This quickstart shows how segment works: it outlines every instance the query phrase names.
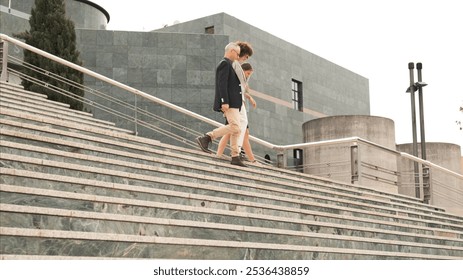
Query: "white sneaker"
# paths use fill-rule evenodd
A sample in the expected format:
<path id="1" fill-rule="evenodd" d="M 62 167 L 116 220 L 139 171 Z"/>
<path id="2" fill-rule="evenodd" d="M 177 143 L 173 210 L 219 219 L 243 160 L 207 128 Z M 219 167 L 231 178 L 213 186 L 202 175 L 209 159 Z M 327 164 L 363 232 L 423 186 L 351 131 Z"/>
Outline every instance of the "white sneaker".
<path id="1" fill-rule="evenodd" d="M 216 154 L 215 153 L 215 158 L 218 159 L 225 160 L 229 160 L 230 158 L 223 154 L 219 156 Z"/>
<path id="2" fill-rule="evenodd" d="M 250 164 L 254 166 L 262 167 L 264 165 L 262 164 L 256 160 L 252 161 L 249 161 L 249 165 Z"/>

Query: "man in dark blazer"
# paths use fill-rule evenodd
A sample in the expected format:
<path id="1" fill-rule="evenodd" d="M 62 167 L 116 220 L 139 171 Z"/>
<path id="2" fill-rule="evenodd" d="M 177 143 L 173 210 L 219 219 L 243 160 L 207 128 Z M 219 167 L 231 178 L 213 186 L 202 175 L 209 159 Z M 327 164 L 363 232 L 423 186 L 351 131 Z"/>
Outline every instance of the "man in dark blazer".
<path id="1" fill-rule="evenodd" d="M 227 125 L 217 128 L 207 133 L 203 136 L 197 137 L 196 140 L 202 150 L 206 152 L 210 152 L 208 148 L 210 143 L 215 139 L 227 134 L 230 133 L 231 149 L 231 155 L 232 157 L 231 164 L 245 167 L 239 156 L 238 139 L 241 131 L 240 126 L 240 109 L 242 105 L 242 95 L 240 82 L 232 66 L 233 61 L 239 59 L 240 47 L 235 43 L 229 43 L 225 48 L 224 58 L 219 63 L 216 70 L 216 86 L 213 111 L 223 112 L 228 122 Z"/>

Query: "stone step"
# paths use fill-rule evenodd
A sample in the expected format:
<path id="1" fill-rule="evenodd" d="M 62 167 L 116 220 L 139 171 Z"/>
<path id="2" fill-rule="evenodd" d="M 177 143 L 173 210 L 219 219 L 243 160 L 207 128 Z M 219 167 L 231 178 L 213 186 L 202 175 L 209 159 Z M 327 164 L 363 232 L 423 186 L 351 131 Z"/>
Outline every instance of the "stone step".
<path id="1" fill-rule="evenodd" d="M 295 245 L 314 245 L 318 247 L 334 248 L 341 247 L 342 243 L 349 244 L 343 248 L 361 250 L 374 250 L 390 252 L 402 252 L 417 254 L 445 255 L 451 257 L 463 257 L 463 247 L 426 244 L 393 240 L 387 240 L 379 238 L 367 238 L 355 236 L 347 236 L 306 232 L 293 230 L 268 228 L 198 221 L 178 220 L 149 217 L 80 211 L 59 210 L 50 208 L 0 204 L 0 214 L 4 223 L 1 225 L 5 228 L 15 228 L 63 231 L 71 231 L 114 234 L 122 234 L 203 240 L 236 241 L 243 241 L 255 243 Z"/>
<path id="2" fill-rule="evenodd" d="M 252 242 L 196 239 L 176 238 L 122 234 L 118 234 L 59 231 L 54 230 L 5 228 L 0 226 L 0 235 L 4 236 L 4 241 L 1 245 L 4 256 L 20 254 L 14 248 L 14 244 L 21 242 L 31 244 L 30 254 L 34 255 L 77 256 L 92 256 L 130 258 L 197 259 L 283 259 L 291 260 L 302 259 L 330 259 L 334 260 L 361 259 L 370 259 L 374 260 L 381 259 L 408 259 L 412 260 L 423 259 L 459 259 L 454 257 L 434 255 L 350 249 L 340 248 L 326 248 L 314 246 L 300 245 L 271 244 Z"/>
<path id="3" fill-rule="evenodd" d="M 0 109 L 3 115 L 11 115 L 10 111 L 18 110 L 23 115 L 26 113 L 32 115 L 28 120 L 32 120 L 40 121 L 44 118 L 51 118 L 49 122 L 52 123 L 55 119 L 67 121 L 71 124 L 79 123 L 84 124 L 89 124 L 102 127 L 113 127 L 113 130 L 119 130 L 122 132 L 123 130 L 116 128 L 113 122 L 106 121 L 93 118 L 92 114 L 85 112 L 69 109 L 69 104 L 48 100 L 46 95 L 31 92 L 20 89 L 16 86 L 9 86 L 8 83 L 1 83 L 0 86 L 1 90 L 0 95 Z M 132 131 L 125 130 L 125 131 L 133 134 Z M 37 114 L 41 117 L 37 120 Z"/>
<path id="4" fill-rule="evenodd" d="M 65 108 L 69 108 L 71 106 L 68 104 L 50 100 L 47 99 L 47 95 L 46 94 L 38 93 L 26 90 L 25 90 L 23 86 L 12 83 L 0 81 L 0 87 L 2 90 L 9 90 L 25 96 L 30 96 L 30 98 L 35 98 L 43 100 L 47 100 L 49 103 L 62 106 Z"/>
<path id="5" fill-rule="evenodd" d="M 86 153 L 82 150 L 86 149 L 99 152 L 98 156 L 105 156 L 102 154 L 110 154 L 111 157 L 118 156 L 124 156 L 124 161 L 132 161 L 135 159 L 139 164 L 141 159 L 148 164 L 152 164 L 158 161 L 160 165 L 165 163 L 180 165 L 178 161 L 187 162 L 198 161 L 197 157 L 187 157 L 182 160 L 182 157 L 185 150 L 181 153 L 161 152 L 155 149 L 149 149 L 143 148 L 141 153 L 146 154 L 146 153 L 153 154 L 153 156 L 140 155 L 139 152 L 132 154 L 125 152 L 120 152 L 121 149 L 125 149 L 120 142 L 113 142 L 115 148 L 118 144 L 117 150 L 114 149 L 110 150 L 99 147 L 91 146 L 86 146 L 83 144 L 75 144 L 70 141 L 61 140 L 63 137 L 61 139 L 51 138 L 44 138 L 43 141 L 46 142 L 57 140 L 56 144 L 62 146 L 68 146 L 75 150 L 78 149 L 80 153 Z M 319 183 L 323 181 L 317 181 L 316 187 L 312 181 L 298 179 L 292 184 L 284 183 L 286 188 L 294 188 L 298 190 L 327 193 L 334 196 L 339 192 L 345 193 L 356 200 L 359 196 L 365 199 L 369 197 L 376 203 L 390 204 L 390 198 L 385 196 L 373 195 L 353 190 L 349 193 L 346 189 L 334 187 L 331 185 Z M 275 168 L 265 167 L 267 168 L 257 168 L 248 172 L 258 173 L 258 175 L 266 175 L 260 180 L 272 185 L 276 179 L 292 179 L 292 176 L 274 176 Z M 450 217 L 454 217 L 445 213 L 438 213 L 429 206 L 419 203 L 411 204 L 407 201 L 396 201 L 392 204 L 399 209 L 401 204 L 408 205 L 405 207 L 414 207 L 419 208 L 423 207 L 427 211 L 431 211 L 432 215 L 444 215 Z M 230 173 L 225 171 L 231 166 L 227 163 L 222 163 L 214 161 L 212 163 L 221 170 L 212 169 L 216 176 L 222 173 Z M 191 164 L 184 164 L 183 167 L 186 171 L 201 169 L 198 164 L 195 163 Z M 242 178 L 244 182 L 251 176 L 256 177 L 255 174 L 249 173 Z M 37 134 L 29 135 L 29 141 L 33 138 L 38 139 Z M 203 173 L 209 173 L 212 171 L 203 168 Z M 209 167 L 211 163 L 206 162 L 206 166 Z M 171 160 L 166 160 L 160 158 L 171 158 Z M 21 137 L 28 137 L 25 133 Z M 4 130 L 6 135 L 9 130 Z M 202 157 L 201 162 L 205 161 Z M 16 137 L 19 134 L 15 132 Z M 130 149 L 132 152 L 136 149 Z M 158 155 L 160 159 L 156 159 Z M 109 144 L 107 141 L 105 144 Z M 240 172 L 244 172 L 242 169 Z"/>
<path id="6" fill-rule="evenodd" d="M 52 116 L 39 116 L 18 110 L 9 108 L 2 107 L 0 106 L 1 117 L 0 120 L 10 120 L 15 123 L 18 127 L 24 126 L 26 124 L 34 124 L 36 125 L 40 123 L 43 128 L 43 126 L 56 127 L 60 127 L 61 130 L 67 130 L 78 131 L 81 133 L 93 134 L 95 132 L 104 130 L 128 134 L 134 134 L 132 131 L 124 129 L 119 128 L 112 125 L 97 123 L 90 121 L 79 121 L 78 119 L 64 120 L 55 118 Z"/>
<path id="7" fill-rule="evenodd" d="M 97 167 L 91 163 L 78 164 L 66 163 L 62 161 L 56 161 L 44 159 L 33 159 L 2 152 L 4 166 L 11 167 L 17 166 L 24 169 L 37 170 L 42 170 L 49 174 L 62 174 L 76 177 L 80 179 L 92 179 L 97 176 L 99 180 L 116 183 L 126 183 L 142 185 L 150 185 L 158 187 L 169 188 L 170 184 L 164 184 L 159 182 L 161 178 L 167 179 L 173 176 L 180 182 L 184 180 L 194 180 L 195 184 L 211 185 L 209 178 L 195 179 L 195 173 L 177 172 L 168 168 L 158 168 L 149 166 L 133 165 L 132 169 L 128 171 L 124 168 L 120 166 L 126 164 L 120 161 L 116 170 Z M 302 197 L 304 203 L 310 203 L 311 208 L 321 211 L 338 213 L 339 212 L 365 217 L 369 217 L 372 215 L 377 219 L 387 220 L 399 216 L 401 221 L 408 223 L 415 223 L 427 217 L 432 223 L 445 228 L 460 228 L 460 225 L 443 222 L 435 217 L 428 215 L 428 216 L 410 211 L 401 211 L 388 207 L 372 206 L 365 202 L 347 201 L 340 199 L 335 199 L 328 197 L 316 196 L 309 194 L 289 195 L 285 192 L 277 189 L 272 189 L 277 193 L 286 197 L 293 197 L 300 200 Z M 245 189 L 253 191 L 254 185 L 250 185 L 246 188 L 240 186 L 239 190 Z M 224 182 L 229 189 L 234 187 L 232 180 L 230 183 Z M 154 172 L 148 174 L 141 170 L 150 170 Z M 298 206 L 296 212 L 302 207 L 305 208 L 310 206 Z M 266 186 L 258 186 L 262 189 Z"/>
<path id="8" fill-rule="evenodd" d="M 96 180 L 84 180 L 80 182 L 74 179 L 63 176 L 50 176 L 41 180 L 30 180 L 34 177 L 41 177 L 38 173 L 25 174 L 17 170 L 18 176 L 29 176 L 27 181 L 22 183 L 34 183 L 34 188 L 23 187 L 4 184 L 0 185 L 2 203 L 11 204 L 54 207 L 58 209 L 75 210 L 101 211 L 119 214 L 136 213 L 142 215 L 172 219 L 183 219 L 199 221 L 218 221 L 240 225 L 250 225 L 266 227 L 273 229 L 289 229 L 340 235 L 352 235 L 366 237 L 379 237 L 383 239 L 394 240 L 400 236 L 400 240 L 413 242 L 418 241 L 432 244 L 458 246 L 463 247 L 463 232 L 459 230 L 445 229 L 433 223 L 421 225 L 412 224 L 404 224 L 397 220 L 381 221 L 373 217 L 369 219 L 347 214 L 317 212 L 317 211 L 283 205 L 277 200 L 277 196 L 273 198 L 274 202 L 269 198 L 266 203 L 252 198 L 246 198 L 246 193 L 234 195 L 229 198 L 217 196 L 213 189 L 206 194 L 193 194 L 167 190 L 161 190 L 151 187 L 132 186 L 121 184 L 96 182 Z M 5 176 L 15 172 L 6 168 Z M 53 179 L 61 185 L 53 188 Z M 47 173 L 41 176 L 46 177 Z"/>
<path id="9" fill-rule="evenodd" d="M 76 117 L 82 117 L 86 119 L 92 119 L 96 122 L 102 122 L 98 119 L 94 119 L 92 113 L 72 109 L 59 105 L 64 103 L 56 102 L 59 104 L 51 103 L 50 104 L 49 100 L 41 98 L 32 98 L 29 96 L 22 95 L 15 92 L 10 92 L 6 90 L 2 89 L 2 92 L 0 94 L 1 102 L 6 104 L 7 107 L 9 103 L 18 106 L 23 106 L 28 109 L 36 109 L 57 114 L 64 114 Z"/>
<path id="10" fill-rule="evenodd" d="M 11 102 L 0 101 L 0 109 L 3 113 L 6 109 L 19 111 L 22 113 L 26 113 L 37 116 L 43 117 L 54 118 L 60 120 L 66 120 L 71 122 L 75 122 L 84 124 L 101 125 L 105 126 L 114 125 L 114 123 L 102 120 L 96 121 L 91 117 L 78 114 L 72 112 L 68 112 L 50 109 L 46 110 L 42 107 L 38 106 L 30 107 L 23 104 L 19 104 L 16 102 Z"/>
<path id="11" fill-rule="evenodd" d="M 21 101 L 24 103 L 40 104 L 51 108 L 62 109 L 69 109 L 70 105 L 68 104 L 47 99 L 47 96 L 43 94 L 39 94 L 31 92 L 20 91 L 2 87 L 1 90 L 0 96 L 5 100 L 11 99 Z"/>
<path id="12" fill-rule="evenodd" d="M 269 181 L 261 180 L 257 177 L 247 177 L 248 182 L 244 179 L 239 181 L 228 178 L 217 178 L 217 176 L 203 175 L 208 169 L 175 162 L 164 162 L 157 165 L 152 157 L 150 162 L 140 163 L 133 163 L 123 159 L 119 160 L 97 156 L 62 151 L 23 144 L 3 140 L 1 144 L 3 162 L 4 166 L 27 168 L 34 170 L 46 169 L 49 174 L 65 174 L 69 176 L 75 176 L 81 179 L 86 178 L 93 179 L 96 172 L 100 180 L 114 182 L 126 182 L 129 177 L 132 183 L 145 184 L 146 178 L 150 178 L 159 187 L 168 188 L 170 184 L 160 185 L 159 178 L 175 178 L 180 181 L 185 180 L 193 180 L 197 183 L 215 186 L 226 183 L 229 189 L 245 190 L 253 192 L 259 189 L 259 193 L 270 194 L 278 194 L 285 197 L 297 199 L 303 198 L 305 202 L 319 203 L 320 211 L 340 211 L 352 213 L 359 215 L 371 215 L 371 211 L 378 213 L 377 218 L 382 219 L 389 219 L 391 215 L 401 215 L 410 218 L 427 219 L 439 223 L 443 221 L 455 227 L 459 227 L 463 224 L 455 219 L 439 217 L 439 212 L 434 214 L 427 211 L 423 213 L 418 209 L 401 209 L 392 203 L 364 197 L 340 195 L 338 196 L 318 191 L 314 193 L 307 192 L 308 188 L 296 190 L 298 185 L 294 185 L 294 190 L 288 190 L 283 181 L 279 182 L 274 180 Z M 197 171 L 202 169 L 201 177 Z M 238 177 L 242 174 L 238 173 L 233 177 Z M 36 160 L 29 156 L 35 156 Z"/>
<path id="13" fill-rule="evenodd" d="M 370 192 L 374 197 L 378 192 L 377 190 L 373 190 L 359 186 L 346 185 L 338 186 L 331 181 L 321 178 L 319 178 L 305 174 L 301 175 L 300 173 L 296 172 L 287 171 L 275 168 L 272 168 L 273 177 L 280 178 L 292 178 L 292 180 L 302 184 L 308 181 L 306 180 L 317 181 L 327 184 L 331 185 L 330 189 L 331 188 L 337 188 L 336 191 L 341 192 L 349 192 L 354 193 L 358 195 L 357 189 L 361 189 L 365 192 Z M 394 199 L 398 198 L 397 202 L 398 201 L 410 201 L 414 202 L 414 205 L 421 205 L 421 207 L 427 208 L 433 211 L 443 209 L 437 209 L 434 207 L 420 203 L 417 199 L 411 198 L 406 196 L 396 195 L 395 196 L 387 199 Z M 196 162 L 199 165 L 210 165 L 210 162 L 204 162 L 203 159 L 209 160 L 214 158 L 213 157 L 204 153 L 199 153 L 197 152 L 193 154 L 194 159 L 197 159 Z M 192 150 L 179 148 L 174 146 L 164 145 L 163 149 L 174 152 L 184 154 L 192 154 Z M 171 153 L 168 157 L 172 157 L 178 160 L 183 160 L 180 158 L 175 156 L 175 153 Z M 257 171 L 264 168 L 271 168 L 267 166 L 263 167 L 255 170 Z M 380 195 L 383 197 L 390 196 L 389 194 L 385 195 Z M 162 155 L 163 152 L 159 153 L 158 151 L 157 155 Z M 62 134 L 59 136 L 62 137 Z M 137 138 L 144 139 L 139 137 Z M 218 161 L 216 158 L 216 162 Z"/>
<path id="14" fill-rule="evenodd" d="M 386 188 L 372 188 L 344 183 L 269 166 L 242 168 L 231 165 L 199 150 L 194 141 L 184 140 L 195 149 L 183 148 L 132 135 L 132 131 L 115 128 L 113 123 L 96 121 L 85 114 L 58 120 L 54 115 L 65 115 L 57 104 L 16 87 L 0 83 L 2 90 L 0 133 L 0 259 L 89 259 L 97 257 L 106 258 L 283 259 L 463 259 L 463 217 L 445 213 L 443 209 L 421 203 L 419 199 L 397 194 Z M 20 99 L 30 97 L 43 101 L 46 107 L 34 107 Z M 49 116 L 39 115 L 48 112 Z M 13 91 L 19 98 L 12 96 Z"/>

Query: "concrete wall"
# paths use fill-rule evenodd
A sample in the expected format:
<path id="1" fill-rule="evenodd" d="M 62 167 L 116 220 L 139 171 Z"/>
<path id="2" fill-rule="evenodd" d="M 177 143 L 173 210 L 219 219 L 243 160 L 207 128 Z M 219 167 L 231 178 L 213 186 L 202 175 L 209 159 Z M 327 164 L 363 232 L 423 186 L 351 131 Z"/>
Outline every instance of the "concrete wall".
<path id="1" fill-rule="evenodd" d="M 88 68 L 96 72 L 149 94 L 215 120 L 222 123 L 224 119 L 222 114 L 217 113 L 212 110 L 212 100 L 214 95 L 215 83 L 214 77 L 216 64 L 223 56 L 223 47 L 229 41 L 226 36 L 198 34 L 180 34 L 164 33 L 90 30 L 78 29 L 76 33 L 83 64 Z M 200 132 L 205 132 L 211 130 L 212 126 L 200 122 L 147 100 L 139 98 L 137 102 L 137 107 Z M 133 95 L 87 78 L 85 82 L 87 86 L 99 88 L 119 100 L 125 101 L 134 105 L 135 101 Z M 133 124 L 114 117 L 103 111 L 87 107 L 96 117 L 112 121 L 127 129 L 134 129 Z M 166 143 L 181 144 L 147 129 L 140 127 L 139 135 L 157 139 Z M 193 135 L 183 135 L 190 138 L 194 140 Z M 97 102 L 106 102 L 98 99 L 93 99 Z"/>
<path id="2" fill-rule="evenodd" d="M 303 127 L 304 135 L 304 142 L 314 142 L 353 137 L 358 137 L 380 145 L 387 149 L 373 147 L 359 143 L 353 143 L 342 145 L 331 145 L 308 148 L 304 149 L 304 172 L 311 174 L 332 178 L 345 182 L 380 188 L 384 188 L 392 192 L 397 192 L 397 154 L 388 150 L 395 151 L 395 130 L 393 121 L 386 118 L 372 116 L 351 115 L 347 116 L 336 116 L 321 118 L 304 123 Z M 353 173 L 351 167 L 357 163 Z"/>
<path id="3" fill-rule="evenodd" d="M 84 58 L 84 65 L 98 72 L 183 107 L 223 123 L 223 117 L 211 110 L 213 97 L 215 66 L 223 56 L 225 46 L 228 42 L 243 38 L 253 45 L 255 54 L 250 60 L 255 69 L 250 83 L 258 105 L 256 110 L 251 109 L 249 115 L 251 134 L 272 143 L 279 144 L 290 144 L 302 142 L 302 124 L 308 120 L 332 114 L 369 114 L 369 101 L 368 80 L 348 70 L 321 58 L 226 14 L 219 14 L 173 26 L 152 32 L 136 32 L 79 30 L 79 47 Z M 304 89 L 304 112 L 300 112 L 292 108 L 291 97 L 291 78 L 302 81 Z M 254 144 L 253 149 L 258 156 L 269 154 L 274 160 L 274 151 Z M 189 127 L 197 128 L 203 132 L 212 128 L 208 125 L 188 123 Z M 215 34 L 205 34 L 205 27 L 214 25 Z M 150 111 L 157 111 L 157 107 L 146 107 Z M 140 75 L 150 76 L 140 79 Z"/>
<path id="4" fill-rule="evenodd" d="M 3 8 L 0 12 L 0 32 L 9 36 L 13 36 L 13 34 L 22 32 L 30 29 L 30 27 L 28 19 L 29 15 L 18 14 L 14 14 L 5 12 L 3 12 Z M 0 6 L 1 9 L 3 7 L 1 6 Z"/>
<path id="5" fill-rule="evenodd" d="M 290 144 L 299 143 L 303 140 L 302 129 L 302 123 L 316 118 L 334 115 L 346 115 L 351 114 L 370 115 L 368 80 L 361 76 L 260 29 L 224 13 L 220 13 L 191 21 L 174 25 L 158 30 L 169 32 L 205 34 L 205 27 L 214 26 L 215 34 L 228 35 L 230 41 L 242 40 L 250 42 L 254 49 L 254 54 L 249 61 L 255 69 L 254 73 L 250 81 L 250 86 L 255 91 L 254 95 L 258 104 L 258 108 L 250 112 L 249 117 L 251 134 L 275 144 Z M 303 83 L 303 113 L 292 108 L 291 84 L 293 78 Z"/>

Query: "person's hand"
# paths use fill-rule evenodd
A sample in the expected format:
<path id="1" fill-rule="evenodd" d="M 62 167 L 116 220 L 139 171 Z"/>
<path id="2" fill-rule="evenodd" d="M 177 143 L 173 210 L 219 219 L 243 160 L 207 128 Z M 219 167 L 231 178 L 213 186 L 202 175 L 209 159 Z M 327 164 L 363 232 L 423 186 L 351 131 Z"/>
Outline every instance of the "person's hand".
<path id="1" fill-rule="evenodd" d="M 250 98 L 250 102 L 254 109 L 257 107 L 256 101 L 251 97 Z"/>
<path id="2" fill-rule="evenodd" d="M 226 110 L 227 112 L 229 108 L 229 104 L 222 104 L 221 107 L 222 112 L 226 113 Z"/>

